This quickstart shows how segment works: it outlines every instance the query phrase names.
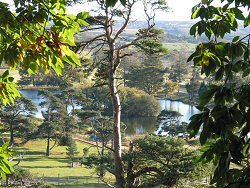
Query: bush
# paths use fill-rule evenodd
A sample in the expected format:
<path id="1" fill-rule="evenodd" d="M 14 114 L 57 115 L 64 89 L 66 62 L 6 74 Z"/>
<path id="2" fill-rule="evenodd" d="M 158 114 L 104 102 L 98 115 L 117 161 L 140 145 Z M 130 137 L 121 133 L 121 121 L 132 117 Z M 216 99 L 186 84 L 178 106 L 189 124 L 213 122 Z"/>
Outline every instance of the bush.
<path id="1" fill-rule="evenodd" d="M 160 107 L 159 103 L 156 99 L 156 98 L 147 94 L 143 91 L 133 88 L 123 88 L 125 89 L 121 90 L 121 99 L 122 111 L 123 111 L 122 115 L 126 117 L 151 117 L 159 115 L 160 111 Z"/>
<path id="2" fill-rule="evenodd" d="M 59 141 L 58 145 L 63 146 L 68 146 L 73 142 L 75 141 L 73 140 L 72 136 L 68 135 L 68 134 L 64 135 L 59 139 Z"/>
<path id="3" fill-rule="evenodd" d="M 120 88 L 120 97 L 122 109 L 122 116 L 125 117 L 154 117 L 160 114 L 160 105 L 156 98 L 147 94 L 143 91 L 133 88 L 126 87 L 124 88 Z M 103 115 L 108 116 L 112 116 L 112 104 L 110 100 L 107 96 L 108 92 L 107 88 L 89 88 L 83 91 L 90 98 L 98 104 L 100 108 L 97 109 L 103 108 Z"/>
<path id="4" fill-rule="evenodd" d="M 134 186 L 137 182 L 138 184 L 137 179 L 140 178 L 140 184 L 136 187 L 146 188 L 162 186 L 167 187 L 186 187 L 188 181 L 190 185 L 202 183 L 202 179 L 210 176 L 211 172 L 211 168 L 207 165 L 203 166 L 194 162 L 199 154 L 196 150 L 186 147 L 186 143 L 184 139 L 182 139 L 171 137 L 165 137 L 153 135 L 148 135 L 143 138 L 136 139 L 130 145 L 130 150 L 124 154 L 123 159 L 124 159 L 125 169 L 128 173 L 127 183 Z M 186 184 L 182 184 L 183 181 Z"/>
<path id="5" fill-rule="evenodd" d="M 21 167 L 15 167 L 14 174 L 13 172 L 11 179 L 12 177 L 13 181 L 17 181 L 21 180 L 22 181 L 31 181 L 33 177 L 32 176 L 31 172 L 28 170 Z"/>

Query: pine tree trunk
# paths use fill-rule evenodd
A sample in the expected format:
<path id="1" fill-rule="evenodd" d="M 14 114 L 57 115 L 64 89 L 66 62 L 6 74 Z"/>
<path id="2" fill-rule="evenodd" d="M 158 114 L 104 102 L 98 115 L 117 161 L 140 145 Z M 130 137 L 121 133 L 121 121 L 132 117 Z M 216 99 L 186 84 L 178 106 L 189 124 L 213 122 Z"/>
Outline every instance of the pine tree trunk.
<path id="1" fill-rule="evenodd" d="M 134 180 L 135 180 L 133 172 L 133 163 L 132 159 L 129 159 L 128 163 L 127 172 L 127 180 L 126 184 L 127 182 L 126 188 L 133 188 Z M 134 142 L 130 141 L 129 148 L 129 152 L 132 153 L 133 151 L 133 143 Z"/>
<path id="2" fill-rule="evenodd" d="M 48 130 L 47 139 L 47 145 L 46 152 L 46 156 L 50 156 L 50 130 Z M 51 118 L 51 109 L 49 106 L 48 111 L 48 121 L 50 124 Z"/>
<path id="3" fill-rule="evenodd" d="M 47 138 L 47 145 L 46 152 L 46 156 L 50 156 L 50 133 L 48 133 Z"/>
<path id="4" fill-rule="evenodd" d="M 117 89 L 116 71 L 113 69 L 114 63 L 110 69 L 109 82 L 110 93 L 113 106 L 113 137 L 114 157 L 115 171 L 116 183 L 116 187 L 119 188 L 123 188 L 125 187 L 124 170 L 122 160 L 121 141 L 121 126 L 120 128 L 121 122 L 121 107 L 119 95 Z"/>
<path id="5" fill-rule="evenodd" d="M 113 107 L 113 139 L 114 159 L 114 163 L 116 183 L 116 188 L 124 188 L 125 186 L 124 169 L 122 160 L 121 139 L 121 107 L 120 100 L 117 88 L 117 69 L 119 65 L 119 56 L 119 52 L 118 51 L 116 55 L 115 48 L 115 42 L 112 38 L 112 24 L 109 18 L 108 8 L 107 7 L 105 11 L 106 13 L 105 28 L 107 40 L 109 47 L 108 59 L 109 61 L 108 84 L 111 97 L 111 99 Z"/>
<path id="6" fill-rule="evenodd" d="M 11 146 L 14 145 L 14 132 L 12 123 L 11 122 L 10 129 L 10 144 Z"/>

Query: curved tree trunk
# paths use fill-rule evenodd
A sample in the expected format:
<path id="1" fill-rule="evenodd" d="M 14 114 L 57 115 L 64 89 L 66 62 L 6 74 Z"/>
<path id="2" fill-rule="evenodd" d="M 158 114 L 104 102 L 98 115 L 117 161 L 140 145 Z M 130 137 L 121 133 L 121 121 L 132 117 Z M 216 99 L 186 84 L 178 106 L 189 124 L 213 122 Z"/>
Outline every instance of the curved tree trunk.
<path id="1" fill-rule="evenodd" d="M 116 52 L 115 47 L 115 40 L 112 36 L 112 25 L 111 20 L 109 17 L 108 7 L 106 7 L 105 10 L 106 17 L 105 22 L 105 30 L 107 41 L 109 47 L 108 58 L 109 65 L 108 74 L 108 84 L 112 103 L 113 107 L 113 138 L 114 160 L 114 167 L 116 182 L 116 188 L 124 188 L 125 186 L 124 169 L 122 160 L 121 139 L 121 107 L 120 100 L 117 88 L 117 76 L 116 78 L 117 69 L 119 65 L 119 52 L 120 51 Z"/>
<path id="2" fill-rule="evenodd" d="M 123 188 L 125 187 L 124 170 L 122 160 L 121 140 L 121 126 L 120 128 L 121 122 L 121 107 L 120 100 L 117 88 L 116 71 L 113 67 L 115 63 L 111 63 L 111 66 L 109 72 L 110 76 L 109 77 L 109 86 L 111 98 L 113 106 L 113 138 L 114 158 L 115 170 L 116 184 L 117 188 Z"/>

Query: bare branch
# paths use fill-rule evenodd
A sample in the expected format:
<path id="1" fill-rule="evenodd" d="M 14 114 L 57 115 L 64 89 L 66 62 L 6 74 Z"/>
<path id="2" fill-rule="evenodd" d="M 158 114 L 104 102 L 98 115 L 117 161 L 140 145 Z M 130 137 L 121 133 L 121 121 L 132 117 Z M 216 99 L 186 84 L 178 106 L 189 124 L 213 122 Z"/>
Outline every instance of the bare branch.
<path id="1" fill-rule="evenodd" d="M 124 24 L 122 26 L 117 32 L 114 38 L 115 41 L 124 30 L 127 26 L 129 22 L 132 9 L 133 6 L 135 2 L 135 0 L 133 0 L 131 4 L 130 2 L 128 5 L 128 12 L 126 17 L 125 20 Z"/>
<path id="2" fill-rule="evenodd" d="M 121 50 L 129 47 L 130 46 L 135 45 L 136 42 L 142 39 L 149 37 L 151 37 L 148 33 L 148 31 L 145 35 L 141 35 L 139 36 L 135 39 L 129 43 L 121 46 L 115 50 Z M 146 29 L 149 31 L 152 27 L 153 29 L 153 25 L 152 25 Z"/>
<path id="3" fill-rule="evenodd" d="M 95 37 L 90 40 L 84 42 L 78 43 L 83 46 L 87 46 L 94 42 L 99 40 L 100 41 L 106 41 L 102 38 L 106 35 L 103 34 L 99 35 Z"/>
<path id="4" fill-rule="evenodd" d="M 134 54 L 129 53 L 129 54 L 120 55 L 119 58 L 121 59 L 128 56 L 132 56 Z"/>
<path id="5" fill-rule="evenodd" d="M 99 30 L 100 29 L 104 29 L 104 27 L 86 27 L 80 31 L 80 33 L 88 31 Z"/>
<path id="6" fill-rule="evenodd" d="M 86 143 L 93 146 L 97 147 L 97 146 L 97 145 L 91 142 L 78 138 L 75 137 L 74 140 L 75 140 Z M 105 146 L 105 148 L 110 150 L 113 151 L 115 151 L 113 149 L 107 146 Z M 102 147 L 100 146 L 98 146 L 98 147 Z"/>
<path id="7" fill-rule="evenodd" d="M 145 167 L 143 168 L 135 173 L 134 173 L 133 177 L 134 175 L 135 178 L 147 173 L 152 172 L 154 172 L 160 175 L 160 176 L 164 176 L 164 174 L 161 170 L 156 167 Z"/>

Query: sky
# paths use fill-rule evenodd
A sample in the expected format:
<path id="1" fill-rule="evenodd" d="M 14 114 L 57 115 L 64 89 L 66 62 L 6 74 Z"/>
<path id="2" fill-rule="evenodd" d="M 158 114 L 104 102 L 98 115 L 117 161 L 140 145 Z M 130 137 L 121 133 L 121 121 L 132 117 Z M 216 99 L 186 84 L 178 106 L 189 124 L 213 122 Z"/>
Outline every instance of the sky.
<path id="1" fill-rule="evenodd" d="M 167 0 L 168 6 L 172 9 L 167 13 L 158 12 L 157 19 L 159 20 L 178 21 L 182 21 L 190 20 L 191 14 L 191 9 L 192 7 L 200 2 L 200 0 Z M 74 14 L 83 11 L 87 11 L 89 10 L 89 6 L 87 5 L 76 5 L 72 7 L 70 7 L 68 8 L 68 12 Z M 133 18 L 138 20 L 143 19 L 143 10 L 141 6 L 139 5 L 135 8 L 137 9 L 133 11 Z M 0 1 L 12 4 L 13 4 L 13 1 L 11 0 L 2 0 Z"/>
<path id="2" fill-rule="evenodd" d="M 176 21 L 189 21 L 191 17 L 191 11 L 192 7 L 202 1 L 200 0 L 166 0 L 168 4 L 168 5 L 171 9 L 167 13 L 159 12 L 156 17 L 158 19 L 156 20 Z M 82 5 L 77 5 L 68 8 L 68 13 L 75 14 L 82 11 L 89 11 L 91 6 L 94 6 L 90 4 L 92 3 L 89 3 Z M 143 9 L 141 5 L 136 5 L 134 10 L 133 11 L 132 18 L 136 20 L 142 20 L 143 18 Z M 8 3 L 13 5 L 13 0 L 0 0 L 0 1 Z M 214 0 L 216 5 L 218 5 L 219 0 Z"/>
<path id="3" fill-rule="evenodd" d="M 168 13 L 159 12 L 157 15 L 157 20 L 177 21 L 186 21 L 191 20 L 191 11 L 192 7 L 200 2 L 200 0 L 167 0 L 167 3 L 170 8 L 171 8 Z M 135 19 L 139 19 L 137 20 L 143 19 L 143 9 L 141 5 L 136 5 L 136 7 L 133 12 L 132 17 Z M 88 8 L 86 4 L 85 6 L 85 10 L 83 5 L 78 5 L 71 7 L 67 10 L 71 13 L 75 13 L 77 12 L 84 11 L 82 10 L 88 11 Z"/>
<path id="4" fill-rule="evenodd" d="M 180 21 L 186 20 L 190 20 L 191 16 L 191 11 L 192 7 L 199 3 L 201 1 L 199 0 L 169 0 L 167 1 L 169 6 L 172 10 L 171 12 L 167 13 L 166 17 L 165 18 L 163 17 L 160 19 L 173 20 L 182 20 Z"/>

